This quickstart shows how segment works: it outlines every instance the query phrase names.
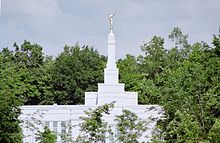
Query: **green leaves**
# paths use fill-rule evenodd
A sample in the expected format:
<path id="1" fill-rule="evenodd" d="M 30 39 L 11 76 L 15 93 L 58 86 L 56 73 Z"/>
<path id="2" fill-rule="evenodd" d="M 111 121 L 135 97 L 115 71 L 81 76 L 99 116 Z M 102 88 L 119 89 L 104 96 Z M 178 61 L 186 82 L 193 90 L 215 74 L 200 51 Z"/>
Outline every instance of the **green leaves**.
<path id="1" fill-rule="evenodd" d="M 54 59 L 51 57 L 45 57 L 42 51 L 42 47 L 37 44 L 33 44 L 25 40 L 23 44 L 20 46 L 14 43 L 15 50 L 10 52 L 8 48 L 4 48 L 0 55 L 0 63 L 1 69 L 6 71 L 11 70 L 11 66 L 15 69 L 6 74 L 1 80 L 9 80 L 8 76 L 9 77 L 15 76 L 9 74 L 19 73 L 14 75 L 19 77 L 15 78 L 16 82 L 10 82 L 13 89 L 22 90 L 17 96 L 18 96 L 23 100 L 25 105 L 51 104 L 55 103 L 60 104 L 79 104 L 84 102 L 84 91 L 93 91 L 97 89 L 97 84 L 103 81 L 103 71 L 105 64 L 106 60 L 104 56 L 99 55 L 97 51 L 87 46 L 80 47 L 78 44 L 74 46 L 65 46 L 63 51 L 58 57 Z"/>
<path id="2" fill-rule="evenodd" d="M 213 125 L 213 123 L 216 119 L 216 117 L 219 118 L 219 107 L 216 101 L 219 101 L 219 81 L 219 64 L 220 59 L 213 55 L 213 51 L 216 49 L 212 49 L 208 46 L 198 43 L 186 48 L 191 49 L 185 55 L 181 61 L 176 62 L 176 65 L 171 67 L 165 68 L 161 75 L 159 75 L 156 81 L 161 92 L 161 100 L 159 103 L 163 105 L 166 111 L 167 118 L 163 121 L 160 125 L 164 131 L 164 138 L 168 143 L 169 141 L 176 142 L 197 142 L 202 141 L 206 142 L 209 140 L 208 133 Z M 213 116 L 212 112 L 213 113 L 218 115 L 217 116 Z"/>
<path id="3" fill-rule="evenodd" d="M 180 112 L 178 109 L 175 114 L 175 116 L 173 120 L 169 122 L 167 126 L 167 130 L 165 139 L 167 139 L 167 137 L 169 137 L 169 141 L 180 143 L 185 142 L 196 142 L 200 141 L 201 130 L 199 125 L 198 121 L 189 114 L 186 112 Z"/>
<path id="4" fill-rule="evenodd" d="M 24 84 L 20 82 L 21 77 L 24 73 L 21 71 L 17 72 L 16 67 L 13 63 L 9 64 L 8 61 L 4 64 L 5 65 L 0 67 L 0 142 L 20 143 L 22 142 L 22 138 L 21 129 L 19 125 L 20 121 L 19 122 L 18 116 L 20 115 L 20 111 L 19 106 L 22 105 L 22 98 L 18 95 L 22 94 L 26 90 L 21 87 Z M 2 54 L 1 52 L 0 55 Z"/>
<path id="5" fill-rule="evenodd" d="M 220 131 L 220 119 L 216 119 L 215 122 L 210 130 L 208 134 L 208 139 L 209 137 L 210 142 L 215 143 L 216 143 L 220 142 L 220 135 L 219 137 Z"/>
<path id="6" fill-rule="evenodd" d="M 90 48 L 87 46 L 80 47 L 79 45 L 75 45 L 70 47 L 65 45 L 64 49 L 64 53 L 63 51 L 55 60 L 53 66 L 51 70 L 52 80 L 51 78 L 51 83 L 53 87 L 54 97 L 54 101 L 58 104 L 80 104 L 84 102 L 84 92 L 87 91 L 93 91 L 97 90 L 97 84 L 103 82 L 103 71 L 105 63 L 105 58 L 99 55 L 97 51 L 96 51 L 92 48 Z"/>
<path id="7" fill-rule="evenodd" d="M 79 125 L 80 129 L 80 135 L 77 137 L 76 142 L 79 143 L 104 143 L 107 138 L 111 138 L 111 136 L 115 136 L 115 139 L 114 137 L 110 140 L 114 141 L 126 143 L 138 143 L 138 141 L 143 134 L 147 129 L 148 122 L 139 118 L 136 114 L 128 110 L 123 110 L 121 115 L 117 115 L 115 118 L 116 124 L 116 129 L 119 135 L 115 135 L 112 131 L 111 127 L 106 124 L 108 123 L 104 121 L 103 116 L 107 114 L 107 115 L 110 114 L 111 109 L 114 108 L 114 102 L 107 104 L 105 104 L 94 109 L 90 109 L 84 112 L 88 116 L 82 117 L 81 116 L 82 123 Z"/>
<path id="8" fill-rule="evenodd" d="M 188 36 L 189 35 L 183 35 L 182 30 L 178 27 L 174 27 L 174 28 L 168 37 L 173 43 L 174 41 L 175 47 L 175 48 L 182 49 L 182 48 L 186 48 L 188 45 L 188 40 L 187 42 Z"/>
<path id="9" fill-rule="evenodd" d="M 139 95 L 139 103 L 144 104 L 158 104 L 164 106 L 166 118 L 158 123 L 161 133 L 159 141 L 164 140 L 164 142 L 212 142 L 210 135 L 214 138 L 216 137 L 211 130 L 219 129 L 217 120 L 220 118 L 220 103 L 219 105 L 220 97 L 220 71 L 219 47 L 220 35 L 214 35 L 213 42 L 214 47 L 211 47 L 204 42 L 198 43 L 191 45 L 187 42 L 188 35 L 184 35 L 180 28 L 174 28 L 169 37 L 175 45 L 172 49 L 165 50 L 163 46 L 164 42 L 162 38 L 154 36 L 149 42 L 145 42 L 141 47 L 144 55 L 137 57 L 131 56 L 119 61 L 119 66 L 121 73 L 121 80 L 127 84 L 128 82 L 127 90 L 132 91 L 138 91 Z"/>
<path id="10" fill-rule="evenodd" d="M 143 133 L 144 132 L 148 129 L 147 128 L 148 122 L 144 120 L 142 120 L 134 113 L 126 109 L 122 111 L 122 115 L 117 115 L 115 120 L 117 124 L 116 127 L 118 131 L 119 134 L 116 140 L 120 142 L 127 143 L 139 143 L 138 138 L 139 140 Z"/>
<path id="11" fill-rule="evenodd" d="M 40 131 L 37 132 L 36 137 L 36 141 L 39 143 L 56 143 L 56 134 L 55 134 L 51 131 L 50 130 L 47 126 L 45 126 L 43 131 L 42 132 Z"/>
<path id="12" fill-rule="evenodd" d="M 105 104 L 94 109 L 90 109 L 87 111 L 85 111 L 86 117 L 81 117 L 82 123 L 79 125 L 80 129 L 80 135 L 77 137 L 76 142 L 79 143 L 99 143 L 97 142 L 103 143 L 105 142 L 106 136 L 109 133 L 111 133 L 111 129 L 110 128 L 104 120 L 103 118 L 102 118 L 104 114 L 109 114 L 111 110 L 114 106 L 114 102 L 107 104 Z"/>

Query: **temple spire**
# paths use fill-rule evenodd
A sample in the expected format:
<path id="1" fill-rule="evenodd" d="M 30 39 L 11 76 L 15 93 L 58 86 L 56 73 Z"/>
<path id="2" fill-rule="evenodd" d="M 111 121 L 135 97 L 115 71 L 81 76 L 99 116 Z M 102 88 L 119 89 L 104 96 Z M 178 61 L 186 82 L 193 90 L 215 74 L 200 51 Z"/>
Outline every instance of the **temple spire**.
<path id="1" fill-rule="evenodd" d="M 115 40 L 115 36 L 113 32 L 113 18 L 115 15 L 116 14 L 111 14 L 110 16 L 109 14 L 110 29 L 110 33 L 108 35 L 108 59 L 107 68 L 111 69 L 116 68 L 115 57 L 115 44 L 116 46 Z"/>
<path id="2" fill-rule="evenodd" d="M 113 14 L 109 15 L 110 31 L 108 35 L 108 40 L 107 44 L 108 48 L 108 56 L 107 65 L 104 71 L 104 82 L 105 84 L 109 84 L 113 85 L 114 84 L 118 84 L 118 70 L 116 65 L 115 54 L 116 44 L 115 40 L 115 36 L 113 32 L 113 18 L 115 15 L 116 14 Z"/>

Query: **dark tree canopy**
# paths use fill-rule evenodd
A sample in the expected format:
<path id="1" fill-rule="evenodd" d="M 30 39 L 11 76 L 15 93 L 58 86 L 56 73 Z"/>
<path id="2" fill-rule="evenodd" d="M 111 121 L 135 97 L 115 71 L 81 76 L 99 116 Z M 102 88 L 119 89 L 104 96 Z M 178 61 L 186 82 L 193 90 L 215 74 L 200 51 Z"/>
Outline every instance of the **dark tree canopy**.
<path id="1" fill-rule="evenodd" d="M 98 52 L 92 48 L 90 48 L 87 46 L 80 47 L 79 45 L 74 45 L 76 46 L 70 46 L 72 47 L 66 46 L 64 47 L 64 51 L 56 58 L 53 64 L 53 66 L 51 70 L 51 74 L 52 78 L 51 83 L 53 87 L 54 101 L 59 104 L 82 104 L 84 101 L 84 92 L 87 91 L 96 91 L 97 89 L 97 84 L 103 82 L 103 70 L 105 66 L 105 57 L 98 54 Z"/>

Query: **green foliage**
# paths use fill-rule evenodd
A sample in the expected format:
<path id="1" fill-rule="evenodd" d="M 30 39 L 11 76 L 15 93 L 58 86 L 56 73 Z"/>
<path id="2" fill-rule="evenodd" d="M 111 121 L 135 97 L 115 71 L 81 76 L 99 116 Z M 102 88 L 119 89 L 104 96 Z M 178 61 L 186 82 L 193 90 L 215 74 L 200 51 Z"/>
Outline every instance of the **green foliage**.
<path id="1" fill-rule="evenodd" d="M 0 141 L 5 143 L 9 142 L 13 143 L 13 142 L 17 143 L 22 142 L 22 136 L 20 126 L 19 127 L 20 122 L 18 118 L 20 114 L 19 106 L 26 104 L 38 104 L 42 101 L 41 97 L 47 96 L 49 94 L 44 94 L 47 87 L 44 83 L 49 79 L 43 77 L 46 72 L 43 73 L 44 69 L 43 68 L 43 63 L 42 48 L 36 44 L 32 45 L 29 41 L 23 41 L 25 42 L 21 45 L 21 49 L 15 42 L 14 47 L 16 48 L 14 52 L 9 50 L 8 48 L 4 48 L 0 53 L 0 112 Z"/>
<path id="2" fill-rule="evenodd" d="M 117 65 L 120 71 L 119 74 L 120 72 L 120 82 L 125 83 L 125 90 L 131 91 L 135 91 L 136 90 L 136 86 L 140 83 L 137 83 L 144 77 L 140 74 L 139 70 L 139 66 L 137 62 L 137 58 L 133 57 L 135 56 L 130 55 L 126 55 L 126 58 L 124 59 L 119 59 Z"/>
<path id="3" fill-rule="evenodd" d="M 91 91 L 97 89 L 97 83 L 103 81 L 102 71 L 106 61 L 105 57 L 98 54 L 98 52 L 86 46 L 82 48 L 78 45 L 71 47 L 66 46 L 60 56 L 54 60 L 52 57 L 45 57 L 42 51 L 42 47 L 37 44 L 32 44 L 25 40 L 21 47 L 14 43 L 15 50 L 11 52 L 8 48 L 4 48 L 0 53 L 0 117 L 1 121 L 0 126 L 0 142 L 21 142 L 22 137 L 18 119 L 20 112 L 19 106 L 24 105 L 51 104 L 55 103 L 62 104 L 78 104 L 83 102 L 84 91 Z"/>
<path id="4" fill-rule="evenodd" d="M 213 125 L 208 134 L 208 139 L 209 137 L 210 142 L 215 143 L 219 143 L 220 141 L 220 135 L 219 137 L 220 133 L 220 119 L 216 119 L 215 123 Z"/>
<path id="5" fill-rule="evenodd" d="M 14 43 L 15 51 L 14 56 L 14 60 L 19 66 L 28 68 L 29 69 L 34 69 L 39 67 L 44 64 L 43 63 L 44 57 L 42 51 L 42 47 L 37 44 L 32 44 L 28 41 L 25 40 L 23 44 L 19 47 L 16 43 Z"/>
<path id="6" fill-rule="evenodd" d="M 220 56 L 220 28 L 219 26 L 219 31 L 218 35 L 213 35 L 213 39 L 212 44 L 216 47 L 214 48 L 214 52 L 219 58 Z"/>
<path id="7" fill-rule="evenodd" d="M 32 44 L 28 41 L 24 41 L 24 42 L 20 47 L 15 43 L 14 45 L 15 49 L 14 51 L 10 51 L 5 47 L 1 53 L 0 61 L 1 59 L 1 68 L 6 69 L 12 65 L 14 65 L 16 69 L 16 72 L 22 72 L 22 75 L 19 80 L 21 81 L 22 85 L 17 85 L 23 87 L 24 92 L 23 92 L 17 96 L 21 97 L 26 105 L 49 104 L 57 103 L 58 104 L 78 104 L 83 103 L 84 95 L 84 91 L 93 91 L 97 89 L 97 83 L 102 82 L 103 80 L 103 69 L 105 65 L 106 60 L 104 56 L 99 55 L 98 52 L 93 49 L 86 46 L 81 47 L 77 45 L 71 47 L 67 46 L 64 47 L 64 52 L 61 53 L 55 60 L 50 57 L 45 57 L 42 51 L 42 47 L 36 44 Z"/>
<path id="8" fill-rule="evenodd" d="M 46 125 L 44 128 L 44 131 L 40 132 L 42 131 L 38 131 L 36 135 L 36 141 L 39 143 L 56 143 L 56 134 L 55 134 L 51 131 L 50 130 Z"/>
<path id="9" fill-rule="evenodd" d="M 144 56 L 140 56 L 139 58 L 140 66 L 141 67 L 140 70 L 146 74 L 148 79 L 154 79 L 156 75 L 161 73 L 162 72 L 164 67 L 166 64 L 165 59 L 166 59 L 165 55 L 166 51 L 164 48 L 163 43 L 164 45 L 164 39 L 160 37 L 154 36 L 150 42 L 146 43 L 144 43 L 141 47 L 142 51 L 146 54 Z"/>
<path id="10" fill-rule="evenodd" d="M 212 56 L 212 51 L 204 47 L 200 44 L 196 44 L 191 47 L 192 51 L 188 55 L 187 59 L 185 59 L 182 63 L 178 63 L 179 65 L 178 67 L 171 69 L 167 69 L 160 77 L 160 81 L 159 81 L 162 86 L 159 87 L 162 93 L 161 102 L 164 106 L 167 114 L 167 118 L 163 126 L 166 132 L 169 130 L 168 125 L 175 120 L 178 114 L 175 113 L 179 110 L 179 112 L 187 117 L 192 122 L 187 122 L 188 125 L 193 124 L 193 119 L 197 125 L 190 127 L 190 133 L 182 132 L 183 135 L 179 136 L 179 133 L 172 130 L 175 135 L 170 136 L 168 133 L 165 139 L 170 140 L 177 142 L 182 142 L 187 139 L 190 142 L 195 142 L 207 140 L 207 135 L 213 124 L 215 118 L 219 118 L 220 109 L 218 101 L 220 100 L 219 96 L 219 88 L 220 86 L 219 81 L 219 77 L 220 59 Z M 180 124 L 184 124 L 185 120 L 181 120 Z M 198 134 L 194 135 L 195 131 Z M 191 136 L 193 133 L 193 137 Z"/>
<path id="11" fill-rule="evenodd" d="M 0 53 L 0 142 L 11 143 L 21 143 L 22 141 L 22 137 L 21 130 L 19 126 L 20 120 L 19 122 L 18 116 L 20 115 L 20 111 L 19 106 L 22 105 L 22 100 L 19 95 L 25 93 L 25 89 L 21 87 L 24 85 L 21 81 L 21 77 L 25 74 L 24 70 L 18 71 L 15 64 L 14 64 L 10 62 L 12 53 L 7 49 L 4 49 L 2 53 Z"/>
<path id="12" fill-rule="evenodd" d="M 18 96 L 23 99 L 24 103 L 25 104 L 29 105 L 30 104 L 32 105 L 48 103 L 47 100 L 50 98 L 44 99 L 46 97 L 50 97 L 51 93 L 51 86 L 48 81 L 51 78 L 48 72 L 47 65 L 46 61 L 45 63 L 44 61 L 44 57 L 42 51 L 42 47 L 36 44 L 32 44 L 28 41 L 24 41 L 24 43 L 19 47 L 16 43 L 14 44 L 15 50 L 14 52 L 8 50 L 7 48 L 3 49 L 2 53 L 3 63 L 2 61 L 3 68 L 8 67 L 12 67 L 13 65 L 16 70 L 15 73 L 21 73 L 18 84 L 12 84 L 12 88 L 22 88 L 23 92 L 21 92 Z"/>
<path id="13" fill-rule="evenodd" d="M 54 94 L 54 101 L 59 104 L 79 104 L 84 102 L 84 92 L 87 91 L 93 91 L 97 90 L 97 83 L 99 83 L 103 82 L 103 70 L 105 63 L 105 59 L 104 57 L 99 55 L 98 52 L 93 49 L 88 47 L 89 46 L 83 46 L 82 48 L 78 45 L 76 45 L 71 47 L 65 46 L 64 48 L 64 52 L 61 53 L 58 58 L 55 59 L 53 67 L 51 71 L 52 73 L 52 78 L 51 82 L 53 86 Z"/>
<path id="14" fill-rule="evenodd" d="M 197 142 L 201 139 L 199 139 L 199 135 L 201 134 L 201 130 L 199 124 L 199 122 L 194 119 L 190 114 L 184 112 L 176 111 L 174 119 L 170 122 L 169 123 L 167 127 L 167 131 L 165 134 L 170 137 L 170 140 L 168 141 L 180 143 L 185 142 Z"/>
<path id="15" fill-rule="evenodd" d="M 64 124 L 65 131 L 62 131 L 61 135 L 60 133 L 62 143 L 73 143 L 74 141 L 74 139 L 72 137 L 72 127 L 74 126 L 71 125 L 71 121 L 68 122 Z"/>
<path id="16" fill-rule="evenodd" d="M 110 114 L 111 109 L 114 108 L 114 102 L 113 102 L 109 104 L 105 104 L 94 109 L 90 109 L 87 111 L 85 111 L 86 117 L 80 117 L 82 121 L 83 122 L 79 125 L 80 129 L 80 134 L 77 138 L 75 142 L 80 143 L 104 143 L 107 137 L 111 138 L 110 137 L 114 134 L 113 133 L 111 129 L 107 124 L 108 123 L 104 121 L 103 116 L 106 115 Z M 116 116 L 115 120 L 116 122 L 116 128 L 118 131 L 118 135 L 115 135 L 115 139 L 113 138 L 112 140 L 121 142 L 126 143 L 139 143 L 139 141 L 138 141 L 143 134 L 147 129 L 148 122 L 139 118 L 136 114 L 128 110 L 123 110 L 121 115 Z"/>
<path id="17" fill-rule="evenodd" d="M 175 27 L 172 31 L 168 37 L 170 40 L 171 38 L 172 43 L 173 41 L 175 45 L 175 48 L 187 48 L 185 47 L 189 46 L 187 39 L 188 39 L 188 35 L 183 35 L 183 34 L 180 28 L 179 27 Z"/>
<path id="18" fill-rule="evenodd" d="M 138 91 L 139 95 L 139 103 L 144 104 L 158 104 L 164 106 L 166 118 L 158 123 L 160 138 L 158 141 L 169 142 L 213 142 L 217 140 L 218 121 L 220 117 L 220 75 L 220 63 L 219 52 L 220 34 L 213 36 L 213 43 L 214 47 L 211 47 L 204 42 L 198 43 L 191 45 L 187 42 L 188 35 L 184 35 L 180 28 L 174 28 L 169 37 L 175 45 L 174 47 L 166 51 L 163 47 L 163 38 L 154 36 L 150 42 L 146 42 L 141 47 L 144 55 L 138 57 L 137 60 L 132 60 L 130 65 L 128 64 L 129 58 L 127 57 L 119 62 L 121 73 L 122 80 L 130 79 L 133 74 L 140 78 L 134 78 L 135 81 L 130 80 L 130 84 L 127 90 L 134 91 Z M 136 56 L 131 58 L 136 59 Z"/>
<path id="19" fill-rule="evenodd" d="M 114 106 L 114 102 L 107 104 L 105 104 L 94 109 L 90 109 L 87 111 L 85 111 L 86 117 L 81 117 L 82 123 L 79 125 L 80 129 L 80 134 L 77 138 L 76 141 L 78 143 L 103 143 L 105 142 L 106 134 L 111 133 L 111 129 L 110 128 L 107 124 L 102 118 L 104 115 L 105 114 L 109 115 L 111 110 Z"/>
<path id="20" fill-rule="evenodd" d="M 46 97 L 50 97 L 51 95 L 51 86 L 49 82 L 50 78 L 51 78 L 49 74 L 48 75 L 47 63 L 44 63 L 45 56 L 44 58 L 42 51 L 42 47 L 36 44 L 32 44 L 28 41 L 24 41 L 24 43 L 19 47 L 16 43 L 14 44 L 15 50 L 14 57 L 14 61 L 18 66 L 19 69 L 25 69 L 26 71 L 26 76 L 24 77 L 24 81 L 27 86 L 27 90 L 26 95 L 24 95 L 26 99 L 25 104 L 30 105 L 43 104 L 47 103 L 49 98 L 43 99 Z"/>
<path id="21" fill-rule="evenodd" d="M 149 123 L 145 121 L 140 119 L 136 114 L 126 109 L 122 111 L 122 115 L 118 115 L 115 120 L 116 122 L 116 127 L 118 131 L 119 134 L 117 138 L 117 141 L 125 143 L 139 143 L 138 139 L 143 135 L 143 131 L 144 133 L 147 129 L 147 124 Z"/>
<path id="22" fill-rule="evenodd" d="M 0 131 L 0 142 L 9 143 L 21 143 L 22 141 L 22 137 L 21 130 L 19 126 L 20 121 L 19 121 L 18 117 L 20 114 L 19 104 L 20 106 L 21 104 L 21 102 L 19 98 L 18 98 L 14 95 L 14 91 L 11 91 L 7 86 L 7 89 L 2 90 L 1 88 L 0 91 Z M 4 84 L 0 82 L 0 85 Z"/>

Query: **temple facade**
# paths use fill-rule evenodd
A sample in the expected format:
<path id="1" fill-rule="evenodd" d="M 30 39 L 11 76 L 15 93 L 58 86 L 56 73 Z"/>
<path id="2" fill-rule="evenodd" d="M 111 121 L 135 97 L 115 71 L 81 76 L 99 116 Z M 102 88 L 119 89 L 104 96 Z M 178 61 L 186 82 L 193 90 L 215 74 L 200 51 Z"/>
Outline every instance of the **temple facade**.
<path id="1" fill-rule="evenodd" d="M 56 105 L 58 104 L 50 105 L 40 105 L 22 106 L 21 109 L 22 114 L 21 114 L 20 118 L 23 122 L 21 125 L 24 137 L 23 140 L 25 142 L 32 143 L 36 142 L 36 132 L 39 130 L 43 130 L 43 126 L 48 126 L 50 130 L 54 131 L 57 135 L 57 142 L 59 143 L 63 142 L 61 137 L 62 133 L 67 132 L 67 124 L 70 124 L 73 128 L 69 132 L 74 140 L 79 134 L 79 127 L 77 126 L 81 121 L 79 117 L 85 116 L 84 111 L 90 108 L 95 108 L 106 103 L 115 102 L 115 106 L 109 115 L 104 116 L 104 120 L 110 125 L 114 134 L 113 137 L 117 135 L 116 124 L 114 120 L 116 115 L 122 114 L 122 109 L 127 109 L 137 114 L 142 119 L 150 121 L 148 129 L 140 140 L 146 141 L 150 141 L 152 132 L 155 126 L 157 119 L 161 118 L 163 114 L 162 106 L 154 105 L 138 105 L 138 92 L 126 92 L 124 83 L 119 83 L 119 70 L 116 65 L 115 54 L 116 46 L 115 37 L 112 26 L 110 26 L 110 31 L 108 35 L 107 45 L 108 49 L 108 59 L 106 67 L 104 70 L 104 83 L 98 83 L 98 92 L 85 92 L 85 105 Z M 106 143 L 114 142 L 106 134 Z M 144 136 L 147 135 L 147 137 Z"/>

